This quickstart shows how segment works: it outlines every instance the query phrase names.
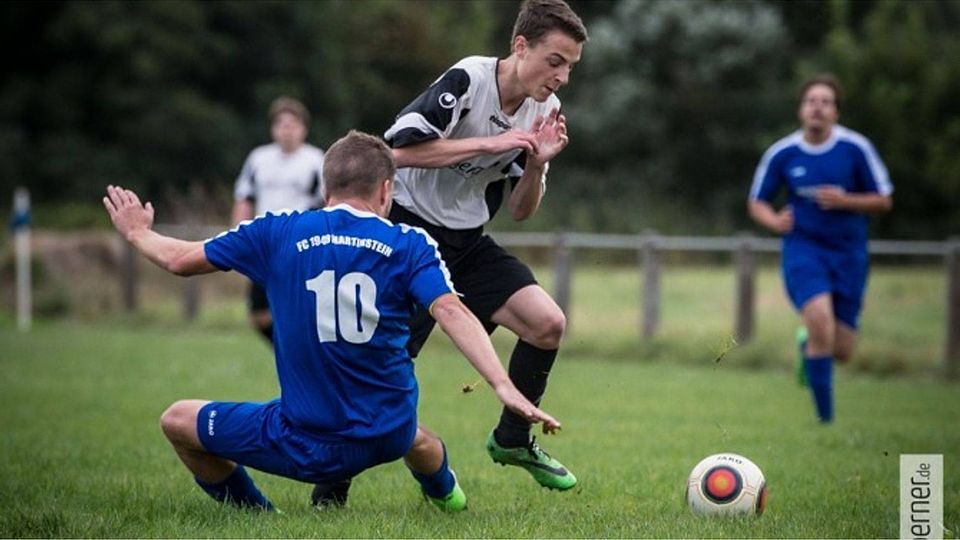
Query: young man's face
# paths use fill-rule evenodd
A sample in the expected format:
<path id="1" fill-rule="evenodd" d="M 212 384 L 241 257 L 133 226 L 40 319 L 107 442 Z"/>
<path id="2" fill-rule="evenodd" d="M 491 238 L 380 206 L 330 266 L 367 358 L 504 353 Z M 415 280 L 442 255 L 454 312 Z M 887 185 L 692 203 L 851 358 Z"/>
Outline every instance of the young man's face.
<path id="1" fill-rule="evenodd" d="M 518 75 L 525 92 L 539 102 L 543 102 L 552 94 L 568 83 L 571 69 L 580 60 L 583 44 L 561 31 L 555 30 L 548 33 L 536 44 L 532 45 L 522 36 L 518 36 L 514 43 L 514 50 L 518 58 Z"/>
<path id="2" fill-rule="evenodd" d="M 823 84 L 816 84 L 808 88 L 801 101 L 798 116 L 804 130 L 822 131 L 831 128 L 838 120 L 838 112 L 835 93 L 831 87 Z"/>
<path id="3" fill-rule="evenodd" d="M 301 146 L 306 138 L 307 130 L 303 122 L 294 114 L 287 112 L 281 112 L 275 116 L 271 128 L 272 139 L 279 144 L 285 152 L 292 152 Z"/>

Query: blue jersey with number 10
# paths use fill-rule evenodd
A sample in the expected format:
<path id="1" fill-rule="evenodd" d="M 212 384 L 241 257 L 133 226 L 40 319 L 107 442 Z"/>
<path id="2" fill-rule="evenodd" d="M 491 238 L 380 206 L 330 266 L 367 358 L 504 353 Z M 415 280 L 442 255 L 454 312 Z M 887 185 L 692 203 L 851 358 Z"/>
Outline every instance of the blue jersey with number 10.
<path id="1" fill-rule="evenodd" d="M 418 391 L 412 362 L 405 348 L 409 333 L 407 324 L 415 302 L 427 308 L 440 296 L 454 290 L 433 240 L 420 229 L 391 223 L 375 215 L 344 205 L 301 213 L 266 214 L 205 242 L 207 260 L 222 270 L 236 270 L 266 288 L 273 316 L 277 369 L 281 390 L 281 409 L 286 418 L 300 428 L 322 435 L 360 439 L 386 434 L 415 419 Z"/>

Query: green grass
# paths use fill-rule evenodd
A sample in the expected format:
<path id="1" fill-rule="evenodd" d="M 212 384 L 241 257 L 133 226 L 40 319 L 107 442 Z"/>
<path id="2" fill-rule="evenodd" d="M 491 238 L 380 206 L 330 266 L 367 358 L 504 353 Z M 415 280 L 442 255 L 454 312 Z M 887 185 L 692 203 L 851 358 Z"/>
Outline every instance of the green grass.
<path id="1" fill-rule="evenodd" d="M 0 537 L 896 537 L 899 533 L 899 454 L 943 453 L 945 468 L 945 524 L 954 538 L 960 526 L 960 404 L 957 387 L 938 378 L 943 337 L 943 277 L 939 269 L 875 270 L 863 322 L 863 345 L 854 365 L 837 372 L 837 423 L 826 427 L 816 424 L 808 394 L 794 385 L 788 372 L 795 316 L 784 300 L 776 272 L 764 271 L 758 287 L 758 338 L 714 363 L 715 349 L 729 333 L 734 278 L 726 271 L 678 267 L 665 273 L 663 330 L 652 343 L 641 343 L 636 334 L 639 279 L 635 271 L 577 267 L 570 335 L 552 378 L 544 407 L 565 424 L 561 435 L 541 438 L 544 447 L 576 472 L 582 483 L 569 493 L 542 490 L 522 471 L 493 465 L 481 447 L 500 410 L 487 388 L 465 395 L 459 389 L 477 378 L 441 335 L 433 338 L 416 366 L 421 383 L 421 420 L 443 437 L 470 504 L 464 515 L 442 515 L 418 497 L 416 485 L 400 463 L 379 466 L 356 479 L 347 509 L 319 513 L 308 506 L 309 485 L 254 472 L 254 478 L 285 515 L 256 515 L 217 506 L 196 487 L 161 435 L 156 420 L 167 405 L 180 398 L 266 400 L 278 392 L 269 351 L 246 326 L 240 302 L 208 302 L 196 324 L 180 323 L 176 299 L 145 298 L 144 313 L 134 318 L 115 316 L 95 322 L 39 322 L 28 335 L 14 331 L 8 317 L 0 323 Z M 686 474 L 701 457 L 723 451 L 743 453 L 763 468 L 771 491 L 767 513 L 759 519 L 710 520 L 691 516 L 682 500 Z M 500 331 L 494 340 L 505 357 L 513 340 Z"/>

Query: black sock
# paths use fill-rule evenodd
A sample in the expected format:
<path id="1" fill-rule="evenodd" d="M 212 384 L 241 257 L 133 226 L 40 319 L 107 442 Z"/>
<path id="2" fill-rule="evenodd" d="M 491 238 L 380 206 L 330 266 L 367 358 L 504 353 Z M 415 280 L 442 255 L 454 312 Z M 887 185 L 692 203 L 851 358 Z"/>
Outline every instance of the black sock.
<path id="1" fill-rule="evenodd" d="M 546 350 L 538 348 L 519 339 L 510 359 L 509 370 L 510 378 L 519 391 L 533 403 L 538 406 L 543 396 L 550 371 L 559 350 Z M 529 436 L 530 424 L 523 418 L 504 407 L 498 426 L 494 429 L 494 436 L 498 444 L 507 447 L 526 446 L 529 442 Z"/>

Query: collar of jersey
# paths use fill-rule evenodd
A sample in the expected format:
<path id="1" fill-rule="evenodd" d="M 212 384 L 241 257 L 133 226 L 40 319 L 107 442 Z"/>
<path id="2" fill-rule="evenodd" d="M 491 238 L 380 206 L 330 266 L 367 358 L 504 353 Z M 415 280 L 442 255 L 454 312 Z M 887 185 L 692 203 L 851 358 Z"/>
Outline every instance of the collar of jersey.
<path id="1" fill-rule="evenodd" d="M 823 154 L 831 150 L 836 144 L 845 128 L 838 124 L 834 124 L 831 129 L 831 133 L 827 140 L 819 144 L 814 145 L 809 143 L 804 140 L 802 130 L 799 130 L 798 144 L 805 153 L 816 155 Z"/>
<path id="2" fill-rule="evenodd" d="M 343 210 L 357 217 L 366 218 L 375 218 L 388 223 L 388 221 L 381 217 L 373 213 L 366 211 L 357 209 L 346 203 L 341 203 L 331 207 L 326 207 L 322 209 L 323 211 L 330 212 L 338 210 Z"/>

